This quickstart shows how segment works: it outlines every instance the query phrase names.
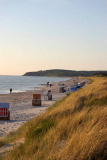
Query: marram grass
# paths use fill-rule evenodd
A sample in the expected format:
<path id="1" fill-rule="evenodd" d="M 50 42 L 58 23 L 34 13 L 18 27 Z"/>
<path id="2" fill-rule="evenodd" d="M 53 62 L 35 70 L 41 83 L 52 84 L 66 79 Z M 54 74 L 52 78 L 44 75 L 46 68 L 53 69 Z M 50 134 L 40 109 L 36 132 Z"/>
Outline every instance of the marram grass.
<path id="1" fill-rule="evenodd" d="M 52 106 L 42 115 L 35 118 L 31 121 L 22 126 L 19 131 L 19 138 L 25 137 L 25 143 L 19 146 L 14 148 L 11 152 L 5 155 L 3 159 L 7 160 L 107 160 L 107 78 L 102 78 L 96 77 L 92 79 L 92 83 L 83 88 L 76 92 L 71 94 L 62 100 L 58 101 Z"/>

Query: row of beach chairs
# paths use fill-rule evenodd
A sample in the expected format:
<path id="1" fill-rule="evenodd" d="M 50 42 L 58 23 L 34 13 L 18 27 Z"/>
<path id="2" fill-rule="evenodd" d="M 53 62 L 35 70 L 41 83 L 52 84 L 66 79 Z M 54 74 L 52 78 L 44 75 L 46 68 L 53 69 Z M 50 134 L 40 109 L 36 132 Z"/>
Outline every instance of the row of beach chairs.
<path id="1" fill-rule="evenodd" d="M 0 120 L 10 120 L 10 116 L 9 103 L 0 103 Z M 32 105 L 33 106 L 41 106 L 41 94 L 33 94 Z M 51 90 L 47 91 L 45 91 L 44 94 L 44 100 L 52 100 Z"/>
<path id="2" fill-rule="evenodd" d="M 80 82 L 82 83 L 78 83 L 74 85 L 69 88 L 66 86 L 62 85 L 59 90 L 60 93 L 65 93 L 63 92 L 70 93 L 76 91 L 80 88 L 86 85 L 86 82 L 84 81 Z"/>
<path id="3" fill-rule="evenodd" d="M 41 94 L 33 94 L 32 105 L 33 106 L 41 106 Z M 52 100 L 52 97 L 51 90 L 47 91 L 45 91 L 44 94 L 44 99 L 45 101 Z"/>
<path id="4" fill-rule="evenodd" d="M 9 107 L 9 103 L 0 103 L 0 120 L 10 120 L 10 114 Z M 70 93 L 76 91 L 80 88 L 84 86 L 85 85 L 85 81 L 82 82 L 77 84 L 73 86 L 69 89 L 68 87 L 63 85 L 59 88 L 59 92 L 62 93 L 67 92 L 65 93 Z M 32 102 L 32 106 L 41 106 L 41 94 L 33 94 Z M 44 99 L 45 101 L 52 100 L 52 97 L 51 90 L 47 90 L 49 91 L 45 91 L 44 94 Z"/>

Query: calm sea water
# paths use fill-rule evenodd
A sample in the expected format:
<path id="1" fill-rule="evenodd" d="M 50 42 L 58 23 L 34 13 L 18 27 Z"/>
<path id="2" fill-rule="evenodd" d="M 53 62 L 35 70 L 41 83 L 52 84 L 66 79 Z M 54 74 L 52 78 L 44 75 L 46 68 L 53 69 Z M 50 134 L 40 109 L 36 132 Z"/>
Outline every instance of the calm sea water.
<path id="1" fill-rule="evenodd" d="M 61 81 L 65 81 L 69 79 L 70 78 L 64 78 L 48 77 L 32 77 L 28 76 L 30 77 L 26 76 L 0 76 L 0 94 L 6 94 L 10 93 L 10 88 L 14 89 L 13 90 L 12 92 L 23 92 L 28 90 L 32 90 L 36 87 L 42 87 L 41 84 L 46 84 L 48 82 L 52 83 Z"/>

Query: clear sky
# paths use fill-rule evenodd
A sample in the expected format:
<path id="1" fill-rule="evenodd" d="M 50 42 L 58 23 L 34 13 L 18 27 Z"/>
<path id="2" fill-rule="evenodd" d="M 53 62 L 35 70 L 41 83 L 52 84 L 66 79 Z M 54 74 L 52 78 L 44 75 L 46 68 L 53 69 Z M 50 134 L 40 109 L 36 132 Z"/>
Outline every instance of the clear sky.
<path id="1" fill-rule="evenodd" d="M 81 70 L 107 70 L 107 0 L 0 0 L 0 75 L 23 75 L 25 72 L 52 69 L 58 69 Z"/>

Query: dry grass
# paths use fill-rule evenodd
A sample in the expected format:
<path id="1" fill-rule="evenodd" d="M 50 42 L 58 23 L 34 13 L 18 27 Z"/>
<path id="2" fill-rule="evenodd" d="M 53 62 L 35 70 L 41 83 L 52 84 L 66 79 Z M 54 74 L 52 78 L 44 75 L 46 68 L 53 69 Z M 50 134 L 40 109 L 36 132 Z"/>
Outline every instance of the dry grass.
<path id="1" fill-rule="evenodd" d="M 0 140 L 0 147 L 4 146 L 5 145 L 5 141 L 1 139 Z"/>
<path id="2" fill-rule="evenodd" d="M 11 152 L 2 159 L 7 160 L 63 160 L 107 160 L 107 78 L 101 78 L 95 77 L 97 78 L 92 78 L 92 83 L 76 92 L 71 94 L 62 100 L 58 101 L 43 114 L 28 122 L 20 128 L 18 136 L 20 137 L 25 137 L 25 143 L 20 145 L 19 147 L 14 148 L 12 152 Z"/>

